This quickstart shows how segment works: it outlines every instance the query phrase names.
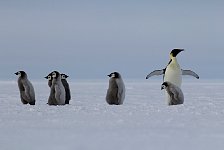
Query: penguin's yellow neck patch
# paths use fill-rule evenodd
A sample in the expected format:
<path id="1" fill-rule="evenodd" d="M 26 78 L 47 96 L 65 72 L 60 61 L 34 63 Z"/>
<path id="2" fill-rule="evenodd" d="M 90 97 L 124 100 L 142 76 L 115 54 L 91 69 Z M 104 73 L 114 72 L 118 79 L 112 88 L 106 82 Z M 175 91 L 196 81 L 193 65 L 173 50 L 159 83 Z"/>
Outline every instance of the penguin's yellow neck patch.
<path id="1" fill-rule="evenodd" d="M 170 62 L 169 67 L 173 68 L 174 69 L 178 69 L 179 71 L 180 66 L 179 65 L 176 57 L 172 57 L 171 60 L 172 58 L 171 64 Z"/>
<path id="2" fill-rule="evenodd" d="M 173 59 L 175 58 L 171 52 L 170 54 L 170 59 L 174 60 Z"/>
<path id="3" fill-rule="evenodd" d="M 171 57 L 172 61 L 172 62 L 176 63 L 177 62 L 177 58 L 176 57 Z"/>

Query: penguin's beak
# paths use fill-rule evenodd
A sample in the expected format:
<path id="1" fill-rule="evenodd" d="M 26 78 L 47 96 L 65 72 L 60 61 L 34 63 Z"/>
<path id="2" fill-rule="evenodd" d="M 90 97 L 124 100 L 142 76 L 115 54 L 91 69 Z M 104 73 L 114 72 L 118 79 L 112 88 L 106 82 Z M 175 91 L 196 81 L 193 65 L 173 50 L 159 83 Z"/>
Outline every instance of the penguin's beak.
<path id="1" fill-rule="evenodd" d="M 179 53 L 185 50 L 183 49 L 178 49 L 180 50 Z"/>
<path id="2" fill-rule="evenodd" d="M 178 49 L 177 54 L 176 55 L 185 50 L 183 49 Z"/>
<path id="3" fill-rule="evenodd" d="M 16 72 L 15 75 L 18 75 L 18 72 Z"/>
<path id="4" fill-rule="evenodd" d="M 165 89 L 165 86 L 163 84 L 161 87 L 161 90 Z"/>
<path id="5" fill-rule="evenodd" d="M 48 79 L 48 76 L 44 77 L 44 78 Z"/>
<path id="6" fill-rule="evenodd" d="M 111 77 L 111 75 L 108 75 L 106 76 Z"/>

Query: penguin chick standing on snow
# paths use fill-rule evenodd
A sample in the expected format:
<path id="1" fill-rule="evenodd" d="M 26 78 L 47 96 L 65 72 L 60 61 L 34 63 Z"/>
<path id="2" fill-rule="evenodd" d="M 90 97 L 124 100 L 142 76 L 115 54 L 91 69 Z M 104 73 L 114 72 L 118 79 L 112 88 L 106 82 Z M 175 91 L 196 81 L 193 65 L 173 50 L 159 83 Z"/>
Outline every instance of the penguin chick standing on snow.
<path id="1" fill-rule="evenodd" d="M 110 78 L 109 83 L 109 87 L 107 91 L 106 100 L 108 104 L 113 105 L 119 105 L 123 104 L 123 102 L 125 98 L 125 86 L 122 79 L 121 75 L 117 72 L 114 72 L 107 76 L 111 77 Z"/>
<path id="2" fill-rule="evenodd" d="M 53 79 L 52 82 L 50 95 L 48 101 L 48 105 L 64 105 L 65 103 L 65 89 L 61 81 L 61 76 L 59 72 L 55 71 L 53 71 L 52 74 Z"/>
<path id="3" fill-rule="evenodd" d="M 175 85 L 170 82 L 164 82 L 161 87 L 161 90 L 166 89 L 167 92 L 170 98 L 168 99 L 171 101 L 168 101 L 168 105 L 174 105 L 183 104 L 184 102 L 184 96 L 182 91 L 179 87 Z"/>
<path id="4" fill-rule="evenodd" d="M 69 104 L 69 102 L 71 99 L 70 88 L 68 83 L 66 79 L 66 78 L 70 77 L 69 76 L 65 74 L 61 74 L 61 80 L 63 85 L 65 89 L 66 96 L 65 100 L 65 104 Z"/>
<path id="5" fill-rule="evenodd" d="M 20 93 L 21 100 L 23 104 L 27 104 L 29 103 L 31 105 L 35 105 L 35 94 L 33 86 L 29 80 L 28 81 L 27 74 L 23 71 L 19 71 L 15 73 L 15 74 L 19 76 L 18 81 L 18 85 Z"/>

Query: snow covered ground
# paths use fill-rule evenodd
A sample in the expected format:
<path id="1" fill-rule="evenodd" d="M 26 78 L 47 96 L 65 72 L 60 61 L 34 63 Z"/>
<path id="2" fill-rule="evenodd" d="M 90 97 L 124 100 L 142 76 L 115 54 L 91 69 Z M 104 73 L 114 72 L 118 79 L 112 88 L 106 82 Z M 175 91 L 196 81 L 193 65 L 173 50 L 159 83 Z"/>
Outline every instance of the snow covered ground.
<path id="1" fill-rule="evenodd" d="M 131 80 L 125 81 L 126 87 L 126 98 L 123 106 L 110 106 L 106 104 L 105 99 L 106 92 L 108 85 L 108 80 L 88 81 L 78 81 L 70 82 L 72 97 L 71 105 L 61 106 L 47 106 L 47 101 L 49 93 L 49 89 L 47 85 L 47 81 L 37 81 L 33 83 L 36 93 L 36 97 L 37 101 L 35 106 L 25 105 L 20 102 L 18 89 L 16 81 L 0 81 L 0 150 L 87 150 L 156 150 L 174 150 L 178 149 L 185 150 L 209 150 L 213 149 L 220 150 L 224 150 L 224 81 L 188 80 L 183 79 L 183 83 L 182 87 L 185 97 L 185 104 L 177 106 L 167 106 L 164 97 L 164 91 L 160 90 L 161 81 L 151 80 Z"/>

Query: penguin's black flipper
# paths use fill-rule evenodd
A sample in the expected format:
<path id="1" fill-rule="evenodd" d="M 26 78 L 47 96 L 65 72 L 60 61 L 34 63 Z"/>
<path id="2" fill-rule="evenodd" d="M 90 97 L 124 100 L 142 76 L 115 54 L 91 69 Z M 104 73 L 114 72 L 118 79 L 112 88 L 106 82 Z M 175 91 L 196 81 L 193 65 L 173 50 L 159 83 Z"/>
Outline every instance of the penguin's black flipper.
<path id="1" fill-rule="evenodd" d="M 182 68 L 182 75 L 189 75 L 194 77 L 198 79 L 199 79 L 199 76 L 194 72 L 190 70 L 183 70 Z"/>
<path id="2" fill-rule="evenodd" d="M 163 70 L 156 70 L 150 73 L 146 76 L 146 80 L 147 79 L 150 77 L 157 75 L 158 77 L 158 75 L 162 75 L 165 74 L 165 69 L 161 69 Z"/>

